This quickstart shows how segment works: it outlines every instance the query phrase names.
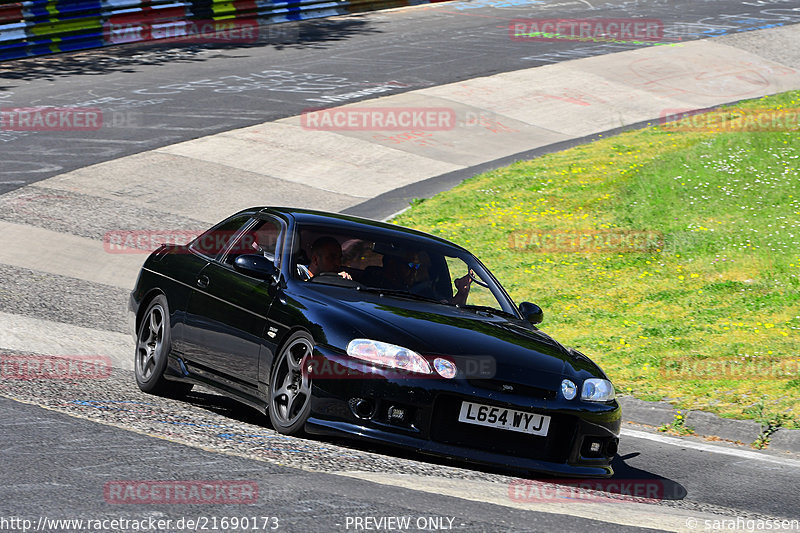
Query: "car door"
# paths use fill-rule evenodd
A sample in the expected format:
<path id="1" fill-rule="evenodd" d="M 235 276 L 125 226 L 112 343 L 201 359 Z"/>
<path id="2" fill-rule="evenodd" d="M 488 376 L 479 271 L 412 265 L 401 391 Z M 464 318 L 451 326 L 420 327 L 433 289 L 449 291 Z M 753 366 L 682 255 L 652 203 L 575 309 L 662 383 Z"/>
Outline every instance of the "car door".
<path id="1" fill-rule="evenodd" d="M 214 381 L 219 385 L 256 397 L 259 354 L 267 322 L 267 315 L 275 295 L 275 287 L 271 280 L 258 279 L 244 274 L 234 268 L 234 260 L 241 254 L 260 253 L 275 261 L 275 248 L 283 232 L 283 226 L 279 220 L 271 217 L 262 217 L 254 219 L 232 239 L 226 250 L 202 269 L 198 274 L 187 308 L 185 336 L 187 367 L 189 371 Z"/>
<path id="2" fill-rule="evenodd" d="M 212 261 L 225 250 L 231 238 L 253 220 L 253 214 L 241 214 L 226 219 L 198 236 L 181 254 L 176 256 L 165 254 L 158 259 L 160 272 L 168 279 L 174 282 L 166 286 L 165 290 L 174 316 L 172 320 L 172 354 L 185 360 L 187 347 L 185 342 L 186 312 L 188 303 L 193 292 L 200 272 Z"/>

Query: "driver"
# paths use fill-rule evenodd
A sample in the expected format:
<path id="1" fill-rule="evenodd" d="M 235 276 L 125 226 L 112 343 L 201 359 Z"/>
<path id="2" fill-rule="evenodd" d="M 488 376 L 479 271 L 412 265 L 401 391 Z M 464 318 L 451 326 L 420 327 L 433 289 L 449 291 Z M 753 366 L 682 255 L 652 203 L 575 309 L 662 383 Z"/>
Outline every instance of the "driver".
<path id="1" fill-rule="evenodd" d="M 324 272 L 329 273 L 336 273 L 343 278 L 352 280 L 352 276 L 343 269 L 341 264 L 342 260 L 342 249 L 340 244 L 335 238 L 328 236 L 324 236 L 317 239 L 312 243 L 310 251 L 311 259 L 307 269 L 309 275 L 309 279 Z"/>

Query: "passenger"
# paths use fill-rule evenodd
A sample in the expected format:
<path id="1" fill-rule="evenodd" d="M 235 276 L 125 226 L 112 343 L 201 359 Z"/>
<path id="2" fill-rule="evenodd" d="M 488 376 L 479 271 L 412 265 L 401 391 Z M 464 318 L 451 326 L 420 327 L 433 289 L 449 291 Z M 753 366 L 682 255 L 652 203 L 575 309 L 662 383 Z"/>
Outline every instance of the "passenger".
<path id="1" fill-rule="evenodd" d="M 437 298 L 437 292 L 433 281 L 430 276 L 431 259 L 427 252 L 421 251 L 408 255 L 408 266 L 412 273 L 412 278 L 413 282 L 411 286 L 410 291 L 421 296 L 433 298 Z M 468 297 L 472 281 L 471 270 L 468 274 L 453 281 L 457 290 L 456 294 L 442 300 L 444 302 L 456 305 L 465 305 Z"/>
<path id="2" fill-rule="evenodd" d="M 384 255 L 382 263 L 383 267 L 382 271 L 383 277 L 380 284 L 381 288 L 396 290 L 406 290 L 410 287 L 411 278 L 410 271 L 405 260 L 399 256 L 393 255 Z"/>
<path id="3" fill-rule="evenodd" d="M 450 299 L 450 303 L 456 305 L 465 305 L 469 294 L 471 284 L 473 280 L 471 274 L 474 274 L 471 268 L 466 276 L 455 279 L 454 284 L 457 290 L 456 294 Z"/>
<path id="4" fill-rule="evenodd" d="M 436 292 L 433 281 L 430 276 L 430 269 L 431 263 L 430 256 L 423 251 L 409 253 L 406 257 L 407 261 L 407 265 L 410 270 L 410 286 L 409 291 L 420 296 L 432 298 L 436 298 Z"/>
<path id="5" fill-rule="evenodd" d="M 405 264 L 393 258 L 390 262 L 391 267 L 387 276 L 394 281 L 395 287 L 404 289 L 414 294 L 433 299 L 438 299 L 443 303 L 458 305 L 465 305 L 468 297 L 472 281 L 471 272 L 464 276 L 455 280 L 456 294 L 446 298 L 440 298 L 430 274 L 432 260 L 426 251 L 416 251 L 405 254 Z"/>

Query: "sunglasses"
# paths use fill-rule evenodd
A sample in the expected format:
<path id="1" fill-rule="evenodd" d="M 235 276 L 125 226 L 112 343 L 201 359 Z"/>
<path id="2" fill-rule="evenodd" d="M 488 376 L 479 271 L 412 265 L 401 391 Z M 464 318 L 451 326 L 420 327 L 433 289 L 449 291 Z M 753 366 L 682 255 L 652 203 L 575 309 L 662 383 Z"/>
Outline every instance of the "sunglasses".
<path id="1" fill-rule="evenodd" d="M 408 261 L 407 266 L 412 270 L 420 270 L 418 269 L 422 266 L 421 263 L 409 262 Z"/>

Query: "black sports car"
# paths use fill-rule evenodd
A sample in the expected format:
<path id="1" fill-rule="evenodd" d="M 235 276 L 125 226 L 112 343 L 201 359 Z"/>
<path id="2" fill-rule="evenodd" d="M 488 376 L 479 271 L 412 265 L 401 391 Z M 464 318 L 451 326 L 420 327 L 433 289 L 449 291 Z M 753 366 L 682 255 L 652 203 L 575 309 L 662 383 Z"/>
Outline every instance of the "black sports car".
<path id="1" fill-rule="evenodd" d="M 617 450 L 621 416 L 612 385 L 601 369 L 581 352 L 566 348 L 534 326 L 542 320 L 542 309 L 525 301 L 517 307 L 485 266 L 466 250 L 443 239 L 399 226 L 335 214 L 289 208 L 252 208 L 233 215 L 185 245 L 163 245 L 146 259 L 129 301 L 130 321 L 136 339 L 135 376 L 142 391 L 175 396 L 188 392 L 194 383 L 206 385 L 267 413 L 276 431 L 287 434 L 307 433 L 352 436 L 478 463 L 574 476 L 603 477 L 613 474 L 610 463 Z"/>

